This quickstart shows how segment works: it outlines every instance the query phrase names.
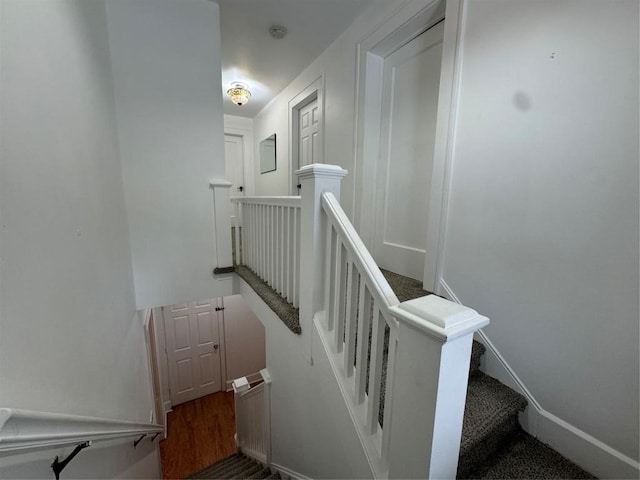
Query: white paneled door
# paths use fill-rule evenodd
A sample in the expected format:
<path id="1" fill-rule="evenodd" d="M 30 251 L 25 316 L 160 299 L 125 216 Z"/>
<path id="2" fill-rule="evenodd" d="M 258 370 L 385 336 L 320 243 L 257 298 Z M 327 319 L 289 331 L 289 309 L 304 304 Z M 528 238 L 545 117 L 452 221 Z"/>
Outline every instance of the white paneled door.
<path id="1" fill-rule="evenodd" d="M 314 100 L 299 110 L 299 157 L 298 155 L 299 163 L 298 168 L 314 163 L 318 163 L 319 145 L 319 112 L 317 99 Z"/>
<path id="2" fill-rule="evenodd" d="M 169 369 L 169 383 L 171 395 L 171 402 L 173 406 L 222 390 L 221 367 L 221 354 L 218 312 L 216 310 L 216 300 L 210 300 L 163 307 L 165 327 L 167 354 Z"/>
<path id="3" fill-rule="evenodd" d="M 433 159 L 444 24 L 442 21 L 384 59 L 380 158 L 377 172 L 376 199 L 377 220 L 375 225 L 374 252 L 377 263 L 384 268 L 406 276 L 421 280 L 423 276 L 427 230 L 427 216 Z"/>
<path id="4" fill-rule="evenodd" d="M 244 191 L 244 160 L 243 137 L 234 135 L 225 134 L 225 172 L 228 180 L 233 184 L 230 191 L 231 196 L 242 196 Z"/>

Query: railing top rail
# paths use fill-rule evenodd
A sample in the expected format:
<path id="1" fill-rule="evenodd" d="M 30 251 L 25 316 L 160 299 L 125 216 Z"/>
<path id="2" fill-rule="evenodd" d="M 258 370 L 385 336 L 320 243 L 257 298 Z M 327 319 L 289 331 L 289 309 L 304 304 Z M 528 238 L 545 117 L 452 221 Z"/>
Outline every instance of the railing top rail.
<path id="1" fill-rule="evenodd" d="M 253 196 L 251 197 L 231 197 L 231 202 L 235 203 L 239 203 L 263 205 L 283 206 L 294 207 L 301 207 L 301 196 Z"/>
<path id="2" fill-rule="evenodd" d="M 164 433 L 164 427 L 158 424 L 73 415 L 34 411 L 9 408 L 0 408 L 0 451 L 5 451 L 71 444 L 79 441 L 115 439 L 147 434 Z"/>
<path id="3" fill-rule="evenodd" d="M 459 336 L 486 326 L 489 322 L 488 318 L 480 315 L 474 310 L 434 295 L 428 295 L 401 303 L 380 271 L 375 261 L 364 244 L 333 194 L 325 191 L 322 196 L 322 205 L 334 226 L 341 233 L 342 240 L 348 253 L 369 286 L 374 297 L 380 303 L 380 308 L 401 323 L 408 324 L 429 335 L 443 341 L 450 340 Z"/>
<path id="4" fill-rule="evenodd" d="M 377 301 L 387 310 L 392 306 L 398 305 L 400 302 L 387 281 L 382 274 L 377 264 L 371 255 L 335 197 L 331 192 L 325 192 L 322 196 L 322 205 L 324 210 L 331 219 L 333 224 L 343 237 L 343 242 L 352 260 L 369 285 L 372 294 Z"/>

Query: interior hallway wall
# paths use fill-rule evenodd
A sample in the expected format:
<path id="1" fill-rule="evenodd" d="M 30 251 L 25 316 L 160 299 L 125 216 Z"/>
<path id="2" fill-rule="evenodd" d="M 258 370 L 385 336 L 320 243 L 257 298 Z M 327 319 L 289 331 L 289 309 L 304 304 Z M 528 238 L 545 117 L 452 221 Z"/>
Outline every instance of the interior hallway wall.
<path id="1" fill-rule="evenodd" d="M 462 302 L 492 318 L 485 332 L 544 409 L 631 458 L 638 461 L 639 417 L 639 235 L 639 100 L 638 1 L 608 0 L 541 2 L 534 0 L 465 0 L 466 11 L 457 120 L 452 165 L 452 179 L 443 278 Z"/>
<path id="2" fill-rule="evenodd" d="M 131 256 L 119 153 L 105 4 L 103 0 L 2 0 L 0 10 L 0 204 L 0 407 L 148 422 L 152 407 L 143 326 L 136 314 Z M 159 476 L 157 451 L 150 442 L 134 450 L 128 440 L 96 444 L 77 458 L 64 476 L 70 478 L 135 476 L 142 479 Z M 66 456 L 74 447 L 61 447 L 12 456 L 0 455 L 0 478 L 51 478 L 50 465 L 55 455 Z"/>
<path id="3" fill-rule="evenodd" d="M 220 66 L 219 6 L 209 0 L 109 0 L 107 8 L 125 192 L 131 239 L 137 308 L 142 308 L 179 303 L 231 294 L 230 280 L 214 280 L 212 270 L 216 263 L 213 215 L 213 196 L 208 180 L 224 177 L 224 148 Z"/>
<path id="4" fill-rule="evenodd" d="M 324 76 L 324 163 L 339 165 L 349 171 L 342 183 L 341 203 L 348 215 L 353 219 L 354 190 L 359 178 L 354 166 L 355 152 L 355 123 L 357 44 L 361 41 L 405 2 L 401 0 L 373 0 L 371 6 L 335 41 L 254 118 L 254 134 L 256 143 L 274 133 L 277 137 L 277 171 L 260 175 L 259 168 L 255 170 L 256 195 L 289 195 L 291 172 L 289 165 L 291 154 L 290 149 L 289 102 L 320 77 Z M 420 1 L 425 4 L 430 2 Z"/>

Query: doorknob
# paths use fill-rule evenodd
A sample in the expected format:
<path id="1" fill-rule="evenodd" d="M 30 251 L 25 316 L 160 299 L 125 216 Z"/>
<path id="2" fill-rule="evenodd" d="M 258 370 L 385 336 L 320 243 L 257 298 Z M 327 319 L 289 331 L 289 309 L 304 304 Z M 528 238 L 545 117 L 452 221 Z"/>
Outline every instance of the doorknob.
<path id="1" fill-rule="evenodd" d="M 214 344 L 213 346 L 214 350 L 216 350 L 220 347 L 219 346 L 218 344 Z"/>
<path id="2" fill-rule="evenodd" d="M 243 192 L 244 189 L 243 186 L 239 186 L 237 189 L 237 191 Z"/>

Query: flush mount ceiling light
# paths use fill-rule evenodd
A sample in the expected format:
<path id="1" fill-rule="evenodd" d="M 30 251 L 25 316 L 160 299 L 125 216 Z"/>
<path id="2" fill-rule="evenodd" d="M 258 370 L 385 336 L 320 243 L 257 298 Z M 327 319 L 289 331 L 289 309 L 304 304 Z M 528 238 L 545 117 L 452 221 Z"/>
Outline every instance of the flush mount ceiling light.
<path id="1" fill-rule="evenodd" d="M 287 33 L 287 29 L 284 26 L 274 25 L 269 28 L 269 32 L 271 36 L 275 39 L 280 39 L 284 38 Z"/>
<path id="2" fill-rule="evenodd" d="M 235 82 L 227 92 L 233 103 L 239 106 L 246 104 L 251 96 L 251 92 L 247 88 L 245 84 L 239 82 Z"/>

